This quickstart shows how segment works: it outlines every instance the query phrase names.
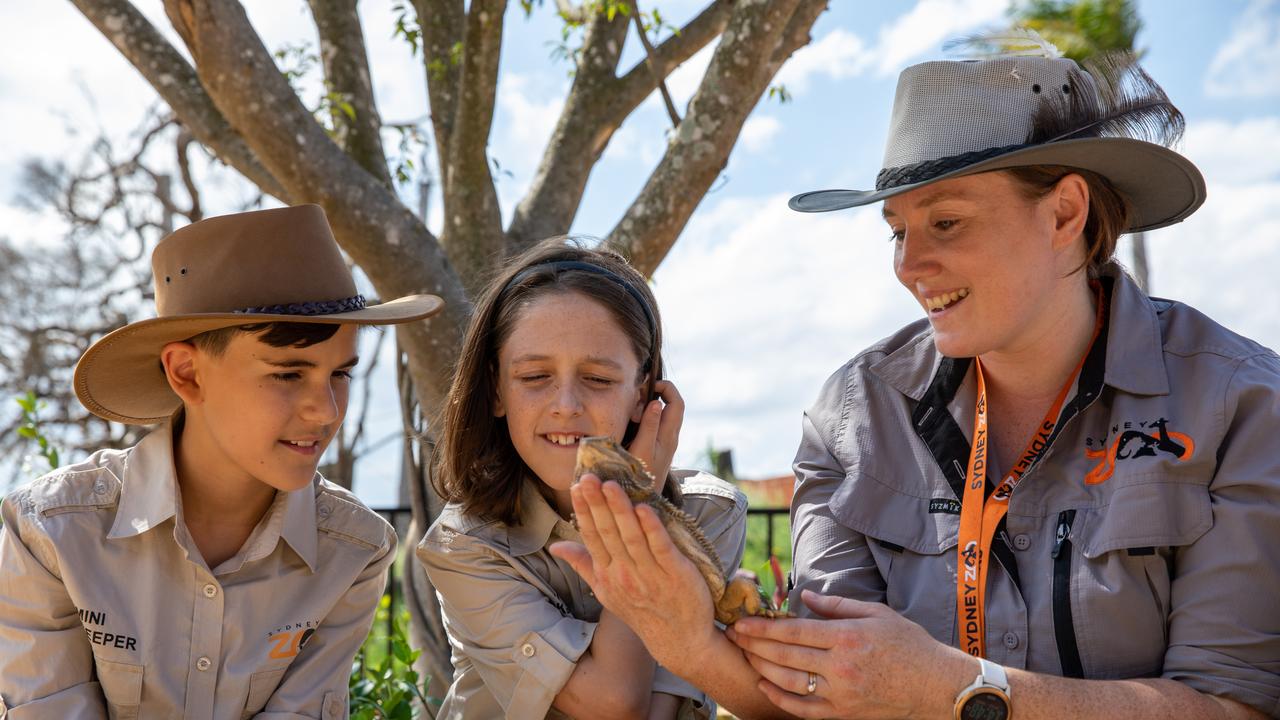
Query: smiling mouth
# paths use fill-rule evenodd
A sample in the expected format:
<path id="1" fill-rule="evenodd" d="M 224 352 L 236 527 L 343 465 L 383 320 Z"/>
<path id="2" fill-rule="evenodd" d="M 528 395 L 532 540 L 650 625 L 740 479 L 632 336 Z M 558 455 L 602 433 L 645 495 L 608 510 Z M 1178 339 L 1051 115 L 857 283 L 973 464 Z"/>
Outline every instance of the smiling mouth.
<path id="1" fill-rule="evenodd" d="M 308 456 L 314 455 L 320 449 L 320 444 L 318 440 L 293 441 L 287 440 L 281 440 L 280 443 L 292 451 Z"/>
<path id="2" fill-rule="evenodd" d="M 962 288 L 962 289 L 923 299 L 926 310 L 932 313 L 942 311 L 948 309 L 967 297 L 970 292 L 968 288 Z"/>
<path id="3" fill-rule="evenodd" d="M 583 435 L 570 433 L 546 433 L 542 436 L 553 444 L 561 446 L 576 446 Z"/>

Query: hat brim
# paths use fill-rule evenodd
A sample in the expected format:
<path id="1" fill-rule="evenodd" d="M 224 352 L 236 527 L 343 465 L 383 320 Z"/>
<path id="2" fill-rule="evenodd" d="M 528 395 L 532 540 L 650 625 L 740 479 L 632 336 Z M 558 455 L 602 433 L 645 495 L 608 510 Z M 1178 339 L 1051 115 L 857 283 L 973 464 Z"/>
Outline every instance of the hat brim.
<path id="1" fill-rule="evenodd" d="M 351 312 L 320 315 L 218 313 L 195 314 L 147 319 L 127 325 L 102 337 L 85 352 L 75 367 L 74 386 L 79 400 L 90 412 L 104 419 L 127 424 L 149 425 L 164 421 L 177 410 L 180 400 L 170 387 L 159 363 L 160 352 L 166 344 L 218 329 L 244 325 L 279 322 L 329 324 L 396 324 L 424 319 L 436 314 L 444 307 L 444 300 L 434 295 L 411 295 Z"/>
<path id="2" fill-rule="evenodd" d="M 1107 178 L 1131 204 L 1132 212 L 1126 233 L 1151 230 L 1180 222 L 1199 208 L 1206 198 L 1206 189 L 1203 177 L 1195 165 L 1181 155 L 1158 144 L 1127 138 L 1080 138 L 1024 148 L 958 169 L 921 182 L 877 191 L 825 190 L 803 193 L 790 198 L 789 208 L 802 212 L 824 212 L 865 205 L 899 195 L 942 180 L 989 171 L 1034 165 L 1058 165 L 1093 171 Z"/>

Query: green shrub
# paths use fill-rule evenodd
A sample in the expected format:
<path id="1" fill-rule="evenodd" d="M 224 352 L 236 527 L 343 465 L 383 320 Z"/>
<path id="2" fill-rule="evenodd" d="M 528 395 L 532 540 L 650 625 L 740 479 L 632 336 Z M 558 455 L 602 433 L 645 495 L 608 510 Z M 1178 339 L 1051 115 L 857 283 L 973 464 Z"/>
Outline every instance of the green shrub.
<path id="1" fill-rule="evenodd" d="M 412 720 L 423 715 L 433 718 L 439 701 L 425 697 L 430 678 L 421 679 L 412 666 L 422 652 L 412 648 L 409 641 L 409 615 L 406 609 L 394 615 L 389 636 L 387 629 L 388 618 L 392 616 L 390 595 L 384 595 L 377 610 L 373 627 L 363 646 L 353 662 L 349 688 L 349 707 L 352 720 Z"/>

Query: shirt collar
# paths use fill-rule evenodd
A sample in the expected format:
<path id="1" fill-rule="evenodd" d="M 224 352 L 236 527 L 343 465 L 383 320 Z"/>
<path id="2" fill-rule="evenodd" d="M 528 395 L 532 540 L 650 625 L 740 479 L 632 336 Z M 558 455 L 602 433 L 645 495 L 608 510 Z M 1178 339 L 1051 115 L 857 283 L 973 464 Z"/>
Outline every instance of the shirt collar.
<path id="1" fill-rule="evenodd" d="M 114 522 L 107 538 L 114 539 L 138 535 L 154 528 L 176 515 L 176 474 L 173 455 L 173 421 L 167 421 L 146 436 L 127 454 L 124 462 L 121 493 Z"/>
<path id="2" fill-rule="evenodd" d="M 546 546 L 554 535 L 568 539 L 577 538 L 577 531 L 554 510 L 538 490 L 533 481 L 526 480 L 521 487 L 520 507 L 521 511 L 519 525 L 508 526 L 508 546 L 513 556 L 527 555 L 536 552 Z"/>
<path id="3" fill-rule="evenodd" d="M 281 536 L 312 571 L 316 570 L 317 543 L 316 504 L 316 497 L 319 491 L 320 477 L 318 473 L 312 483 L 305 487 L 286 494 L 283 525 L 281 532 Z"/>
<path id="4" fill-rule="evenodd" d="M 1161 395 L 1170 393 L 1163 357 L 1162 337 L 1156 306 L 1119 265 L 1110 263 L 1103 268 L 1101 276 L 1111 280 L 1104 382 L 1108 385 L 1132 394 Z M 908 334 L 908 340 L 871 366 L 872 372 L 895 389 L 916 401 L 923 399 L 944 359 L 934 346 L 932 329 L 927 327 L 927 319 L 912 324 L 886 343 L 891 347 L 896 339 Z"/>
<path id="5" fill-rule="evenodd" d="M 179 515 L 176 472 L 173 453 L 173 419 L 164 423 L 141 440 L 127 455 L 123 471 L 121 495 L 113 525 L 107 537 L 113 539 L 140 535 Z M 285 494 L 282 520 L 261 535 L 261 540 L 273 547 L 281 536 L 311 570 L 315 571 L 317 550 L 316 503 L 320 475 L 312 483 L 301 489 Z M 278 498 L 262 519 L 270 525 L 274 513 L 279 513 Z"/>
<path id="6" fill-rule="evenodd" d="M 1163 340 L 1156 306 L 1125 271 L 1115 264 L 1111 263 L 1103 268 L 1102 277 L 1113 279 L 1110 298 L 1105 377 L 1106 384 L 1129 393 L 1143 395 L 1165 395 L 1170 392 L 1163 352 Z"/>

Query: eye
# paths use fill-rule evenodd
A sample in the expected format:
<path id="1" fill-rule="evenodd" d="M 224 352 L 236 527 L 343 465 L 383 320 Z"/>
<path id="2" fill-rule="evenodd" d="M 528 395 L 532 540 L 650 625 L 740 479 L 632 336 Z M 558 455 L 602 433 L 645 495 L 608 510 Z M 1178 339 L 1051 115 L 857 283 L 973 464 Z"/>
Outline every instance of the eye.
<path id="1" fill-rule="evenodd" d="M 275 373 L 270 377 L 282 382 L 290 382 L 298 380 L 301 378 L 301 374 L 297 372 L 284 372 L 282 373 Z"/>
<path id="2" fill-rule="evenodd" d="M 905 234 L 903 230 L 891 229 L 891 234 L 888 239 L 891 242 L 898 243 L 902 242 Z"/>
<path id="3" fill-rule="evenodd" d="M 945 219 L 934 222 L 934 227 L 939 230 L 944 232 L 952 229 L 957 225 L 959 221 L 954 219 Z"/>
<path id="4" fill-rule="evenodd" d="M 584 379 L 591 384 L 603 387 L 612 385 L 616 382 L 613 379 L 599 376 L 586 376 Z"/>
<path id="5" fill-rule="evenodd" d="M 349 381 L 353 379 L 353 372 L 349 369 L 345 369 L 333 372 L 333 377 Z"/>
<path id="6" fill-rule="evenodd" d="M 550 376 L 546 373 L 530 373 L 517 376 L 516 381 L 527 384 L 531 384 L 539 382 L 548 378 Z"/>

